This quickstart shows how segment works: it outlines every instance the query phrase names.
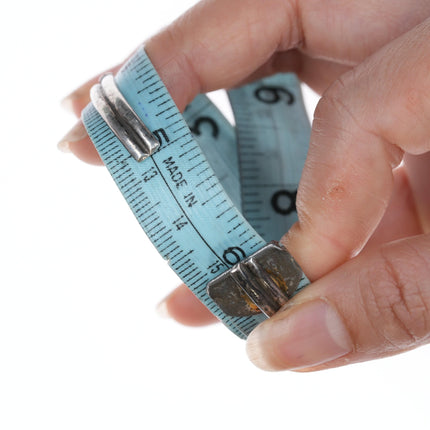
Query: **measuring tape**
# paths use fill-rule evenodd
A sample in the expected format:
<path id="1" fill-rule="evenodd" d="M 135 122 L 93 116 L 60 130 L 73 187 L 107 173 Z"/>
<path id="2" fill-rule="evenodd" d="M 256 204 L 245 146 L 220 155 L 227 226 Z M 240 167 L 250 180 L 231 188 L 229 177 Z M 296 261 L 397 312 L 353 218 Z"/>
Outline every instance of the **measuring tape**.
<path id="1" fill-rule="evenodd" d="M 243 338 L 309 282 L 289 253 L 280 245 L 271 241 L 278 240 L 297 219 L 295 197 L 309 142 L 310 129 L 303 103 L 299 81 L 293 74 L 279 74 L 228 92 L 236 121 L 236 128 L 228 122 L 206 95 L 199 95 L 181 115 L 142 47 L 122 68 L 115 77 L 107 75 L 91 91 L 92 102 L 83 111 L 82 120 L 93 143 L 141 226 L 161 255 L 206 307 L 237 335 Z"/>

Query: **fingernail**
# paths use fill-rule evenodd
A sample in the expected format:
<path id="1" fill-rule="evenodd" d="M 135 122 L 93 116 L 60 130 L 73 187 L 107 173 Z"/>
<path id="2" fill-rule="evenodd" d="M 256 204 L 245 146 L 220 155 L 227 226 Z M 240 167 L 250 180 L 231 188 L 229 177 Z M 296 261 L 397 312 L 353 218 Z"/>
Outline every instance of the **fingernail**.
<path id="1" fill-rule="evenodd" d="M 79 141 L 83 139 L 88 135 L 83 124 L 80 120 L 60 141 L 57 146 L 60 151 L 67 153 L 71 153 L 70 146 L 71 143 Z"/>
<path id="2" fill-rule="evenodd" d="M 338 312 L 328 303 L 320 299 L 298 305 L 276 315 L 271 319 L 257 327 L 248 338 L 247 347 L 247 352 L 250 359 L 255 365 L 265 370 L 291 370 L 307 368 L 323 364 L 345 355 L 352 351 L 353 347 L 351 338 Z"/>
<path id="3" fill-rule="evenodd" d="M 171 318 L 171 316 L 168 309 L 167 302 L 168 301 L 164 300 L 157 305 L 156 310 L 159 316 L 163 318 Z"/>
<path id="4" fill-rule="evenodd" d="M 60 103 L 63 108 L 64 109 L 69 112 L 72 113 L 74 113 L 73 100 L 72 94 L 66 96 Z"/>
<path id="5" fill-rule="evenodd" d="M 75 90 L 69 94 L 60 102 L 62 107 L 67 111 L 73 113 L 79 117 L 81 111 L 89 101 L 89 92 L 92 82 L 83 85 Z"/>

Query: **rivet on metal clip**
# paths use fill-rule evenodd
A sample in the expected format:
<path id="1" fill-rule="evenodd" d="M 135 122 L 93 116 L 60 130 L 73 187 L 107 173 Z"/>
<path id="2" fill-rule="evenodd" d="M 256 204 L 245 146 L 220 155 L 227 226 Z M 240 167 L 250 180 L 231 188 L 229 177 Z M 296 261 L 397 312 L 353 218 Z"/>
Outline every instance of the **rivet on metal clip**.
<path id="1" fill-rule="evenodd" d="M 90 93 L 91 100 L 95 108 L 99 113 L 110 128 L 135 160 L 139 162 L 153 154 L 158 148 L 160 144 L 158 140 L 145 125 L 125 99 L 116 85 L 113 74 L 106 74 L 100 78 L 100 83 L 92 87 Z"/>
<path id="2" fill-rule="evenodd" d="M 239 317 L 254 315 L 262 312 L 269 317 L 278 311 L 292 296 L 305 279 L 305 275 L 291 255 L 283 246 L 276 242 L 270 242 L 258 251 L 240 262 L 208 283 L 207 290 L 210 297 L 215 301 L 222 311 L 228 315 Z"/>

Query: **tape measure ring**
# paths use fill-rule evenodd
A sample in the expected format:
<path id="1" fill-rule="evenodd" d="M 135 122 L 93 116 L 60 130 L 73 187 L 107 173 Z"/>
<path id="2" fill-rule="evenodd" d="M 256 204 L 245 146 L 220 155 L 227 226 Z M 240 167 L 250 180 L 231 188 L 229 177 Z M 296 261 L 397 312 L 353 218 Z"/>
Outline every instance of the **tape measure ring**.
<path id="1" fill-rule="evenodd" d="M 285 76 L 271 78 L 228 92 L 236 118 L 236 131 L 205 95 L 199 95 L 184 112 L 185 122 L 142 47 L 119 71 L 114 81 L 120 93 L 112 95 L 112 81 L 104 88 L 92 89 L 94 101 L 83 110 L 82 119 L 89 135 L 101 157 L 143 229 L 162 256 L 201 301 L 239 337 L 246 338 L 255 326 L 267 318 L 260 308 L 245 316 L 228 315 L 208 294 L 207 285 L 224 277 L 243 295 L 240 284 L 253 282 L 255 273 L 260 274 L 255 297 L 248 291 L 245 297 L 257 301 L 270 289 L 275 307 L 279 296 L 289 288 L 284 281 L 290 274 L 274 275 L 267 276 L 267 261 L 277 261 L 277 246 L 267 242 L 280 237 L 272 225 L 281 221 L 283 232 L 296 220 L 280 206 L 278 211 L 261 200 L 276 199 L 289 189 L 296 189 L 306 154 L 309 128 L 303 104 L 293 103 L 301 98 L 300 85 L 293 75 L 287 76 L 288 88 L 278 83 L 285 84 Z M 294 288 L 294 294 L 309 282 L 299 269 L 291 278 L 301 276 Z M 275 142 L 271 148 L 267 141 L 264 149 L 255 135 L 264 130 L 266 140 Z M 288 258 L 281 256 L 292 269 L 296 270 L 291 256 L 278 247 Z M 125 133 L 135 146 L 128 149 L 120 137 Z M 258 204 L 263 206 L 264 215 L 252 218 Z M 279 144 L 286 135 L 296 139 L 288 145 Z M 268 114 L 268 107 L 275 107 L 282 120 L 276 119 L 273 113 Z M 287 122 L 283 116 L 285 105 L 290 111 Z M 278 170 L 272 166 L 273 162 L 284 164 Z M 261 104 L 249 103 L 248 96 Z M 256 156 L 259 167 L 255 167 L 256 161 L 251 158 Z M 147 158 L 142 162 L 142 150 Z M 100 115 L 108 111 L 112 116 Z M 247 122 L 253 120 L 252 128 Z M 248 219 L 241 213 L 240 206 Z M 257 112 L 251 112 L 254 106 Z"/>

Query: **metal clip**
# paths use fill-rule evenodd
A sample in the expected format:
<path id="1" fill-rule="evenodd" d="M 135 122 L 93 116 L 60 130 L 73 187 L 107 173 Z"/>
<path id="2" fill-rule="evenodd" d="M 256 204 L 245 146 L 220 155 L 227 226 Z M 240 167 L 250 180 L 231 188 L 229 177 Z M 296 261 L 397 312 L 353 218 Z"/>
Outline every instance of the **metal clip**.
<path id="1" fill-rule="evenodd" d="M 92 103 L 104 120 L 135 160 L 139 162 L 151 155 L 157 150 L 160 144 L 158 140 L 145 125 L 125 99 L 116 85 L 114 78 L 112 74 L 106 74 L 100 78 L 100 83 L 95 85 L 91 88 L 90 95 Z"/>
<path id="2" fill-rule="evenodd" d="M 278 311 L 292 296 L 306 278 L 301 269 L 288 251 L 280 244 L 276 242 L 270 242 L 258 251 L 240 262 L 208 283 L 207 288 L 208 294 L 227 315 L 239 317 L 254 315 L 262 312 L 269 317 Z"/>

